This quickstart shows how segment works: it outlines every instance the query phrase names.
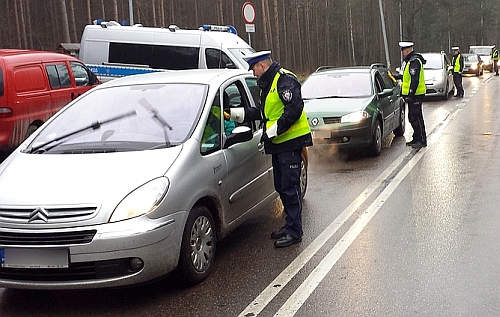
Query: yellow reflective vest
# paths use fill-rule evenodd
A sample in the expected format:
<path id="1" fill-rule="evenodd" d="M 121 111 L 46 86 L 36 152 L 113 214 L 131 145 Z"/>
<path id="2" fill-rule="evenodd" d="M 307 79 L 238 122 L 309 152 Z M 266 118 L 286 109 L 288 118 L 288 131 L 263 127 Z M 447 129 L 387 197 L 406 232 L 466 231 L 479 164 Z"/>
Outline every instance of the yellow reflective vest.
<path id="1" fill-rule="evenodd" d="M 418 60 L 420 67 L 419 78 L 419 82 L 416 90 L 414 94 L 417 95 L 424 95 L 426 92 L 425 80 L 423 66 L 422 61 L 418 58 L 416 58 L 412 57 L 406 64 L 403 73 L 402 88 L 402 92 L 401 90 L 402 95 L 407 96 L 410 94 L 411 79 L 412 77 L 409 70 L 411 61 L 416 60 Z"/>
<path id="2" fill-rule="evenodd" d="M 297 77 L 293 73 L 282 68 L 276 74 L 271 85 L 269 93 L 266 97 L 264 111 L 265 118 L 267 119 L 266 124 L 266 129 L 270 128 L 280 118 L 284 111 L 284 105 L 278 93 L 277 84 L 279 78 L 282 74 L 287 73 Z M 306 116 L 305 110 L 303 110 L 299 119 L 291 125 L 291 127 L 283 133 L 272 139 L 272 143 L 278 144 L 307 134 L 311 132 Z"/>

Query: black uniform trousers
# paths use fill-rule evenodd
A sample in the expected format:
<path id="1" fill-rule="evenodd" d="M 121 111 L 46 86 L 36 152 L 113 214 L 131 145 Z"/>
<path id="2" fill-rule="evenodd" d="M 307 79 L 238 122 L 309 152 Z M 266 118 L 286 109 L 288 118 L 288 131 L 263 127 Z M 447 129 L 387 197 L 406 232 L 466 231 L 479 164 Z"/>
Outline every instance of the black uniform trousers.
<path id="1" fill-rule="evenodd" d="M 464 91 L 462 83 L 462 74 L 457 73 L 453 73 L 453 79 L 456 90 L 456 96 L 459 97 L 463 97 L 464 95 Z"/>
<path id="2" fill-rule="evenodd" d="M 409 121 L 412 126 L 413 130 L 413 141 L 417 142 L 417 141 L 427 145 L 426 133 L 423 115 L 422 105 L 424 96 L 414 96 L 413 99 L 408 99 L 408 117 Z"/>
<path id="3" fill-rule="evenodd" d="M 280 196 L 284 209 L 286 215 L 285 220 L 285 231 L 293 237 L 296 238 L 300 238 L 302 234 L 302 219 L 301 215 L 302 211 L 302 198 L 300 184 L 300 175 L 302 158 L 301 155 L 302 150 L 294 150 L 276 154 L 272 154 L 272 160 L 275 189 Z"/>

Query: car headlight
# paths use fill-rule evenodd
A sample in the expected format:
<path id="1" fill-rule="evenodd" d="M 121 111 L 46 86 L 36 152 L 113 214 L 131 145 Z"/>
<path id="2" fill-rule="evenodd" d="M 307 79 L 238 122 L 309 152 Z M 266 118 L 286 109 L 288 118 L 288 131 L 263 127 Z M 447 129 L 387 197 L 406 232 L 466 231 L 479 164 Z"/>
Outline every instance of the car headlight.
<path id="1" fill-rule="evenodd" d="M 473 64 L 469 67 L 474 70 L 477 69 L 477 64 Z"/>
<path id="2" fill-rule="evenodd" d="M 368 112 L 364 111 L 358 111 L 342 116 L 341 119 L 341 123 L 353 123 L 358 122 L 364 119 L 366 119 L 370 117 L 370 115 Z"/>
<path id="3" fill-rule="evenodd" d="M 160 177 L 149 182 L 139 187 L 130 193 L 120 202 L 111 215 L 109 222 L 115 222 L 132 218 L 137 217 L 152 211 L 156 208 L 167 192 L 170 183 L 166 177 Z"/>

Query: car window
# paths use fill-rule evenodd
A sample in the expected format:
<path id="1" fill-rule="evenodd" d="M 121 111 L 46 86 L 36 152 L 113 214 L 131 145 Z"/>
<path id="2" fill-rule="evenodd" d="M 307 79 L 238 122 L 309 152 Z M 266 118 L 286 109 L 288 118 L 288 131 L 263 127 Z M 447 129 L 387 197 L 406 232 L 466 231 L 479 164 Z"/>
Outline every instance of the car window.
<path id="1" fill-rule="evenodd" d="M 304 99 L 313 99 L 333 97 L 365 97 L 372 94 L 370 76 L 368 72 L 356 72 L 339 71 L 322 74 L 313 75 L 308 78 L 304 83 L 302 87 L 302 95 Z"/>
<path id="2" fill-rule="evenodd" d="M 233 69 L 237 69 L 237 67 L 230 58 L 229 56 L 222 51 L 218 49 L 215 49 L 209 48 L 205 50 L 205 57 L 208 70 L 209 69 L 222 69 L 226 68 Z"/>
<path id="3" fill-rule="evenodd" d="M 76 84 L 76 86 L 85 86 L 89 84 L 90 82 L 89 74 L 88 74 L 87 70 L 82 64 L 74 62 L 70 62 L 70 65 L 72 69 L 73 74 L 75 78 Z"/>
<path id="4" fill-rule="evenodd" d="M 426 63 L 424 65 L 424 69 L 443 69 L 443 62 L 442 55 L 440 54 L 424 54 L 422 55 L 426 61 Z"/>
<path id="5" fill-rule="evenodd" d="M 190 137 L 197 123 L 204 105 L 208 89 L 206 84 L 155 84 L 123 86 L 92 90 L 90 94 L 83 95 L 74 103 L 58 115 L 33 141 L 33 146 L 56 139 L 63 135 L 82 129 L 81 132 L 63 140 L 59 146 L 53 150 L 63 152 L 66 148 L 86 150 L 105 148 L 110 151 L 137 151 L 179 145 Z"/>
<path id="6" fill-rule="evenodd" d="M 46 69 L 49 77 L 49 81 L 51 86 L 51 88 L 55 89 L 58 88 L 70 87 L 71 85 L 71 81 L 68 69 L 66 65 L 67 64 L 56 64 L 54 65 L 46 65 Z"/>
<path id="7" fill-rule="evenodd" d="M 464 57 L 465 61 L 476 62 L 478 61 L 478 59 L 477 55 L 464 55 Z"/>
<path id="8" fill-rule="evenodd" d="M 380 93 L 381 92 L 385 89 L 385 84 L 380 74 L 378 73 L 375 74 L 375 79 L 376 93 Z"/>
<path id="9" fill-rule="evenodd" d="M 221 121 L 222 113 L 220 96 L 219 92 L 214 99 L 212 103 L 208 117 L 204 127 L 204 130 L 201 141 L 201 147 L 200 151 L 202 155 L 213 153 L 221 148 Z"/>

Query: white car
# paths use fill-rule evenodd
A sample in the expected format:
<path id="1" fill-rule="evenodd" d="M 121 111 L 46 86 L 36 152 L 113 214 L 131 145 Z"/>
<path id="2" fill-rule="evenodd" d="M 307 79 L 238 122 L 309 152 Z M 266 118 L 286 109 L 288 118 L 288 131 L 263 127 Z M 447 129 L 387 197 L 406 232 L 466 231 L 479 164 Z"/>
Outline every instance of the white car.
<path id="1" fill-rule="evenodd" d="M 142 283 L 162 276 L 178 268 L 187 284 L 197 283 L 206 278 L 213 266 L 216 242 L 277 197 L 273 184 L 271 157 L 265 154 L 261 142 L 262 131 L 258 122 L 224 128 L 223 108 L 236 105 L 250 107 L 255 105 L 254 97 L 258 96 L 257 79 L 245 70 L 188 70 L 129 76 L 111 81 L 94 88 L 62 109 L 15 150 L 0 166 L 0 287 L 34 289 L 73 289 L 111 287 Z M 302 181 L 306 185 L 307 171 L 303 166 Z"/>

